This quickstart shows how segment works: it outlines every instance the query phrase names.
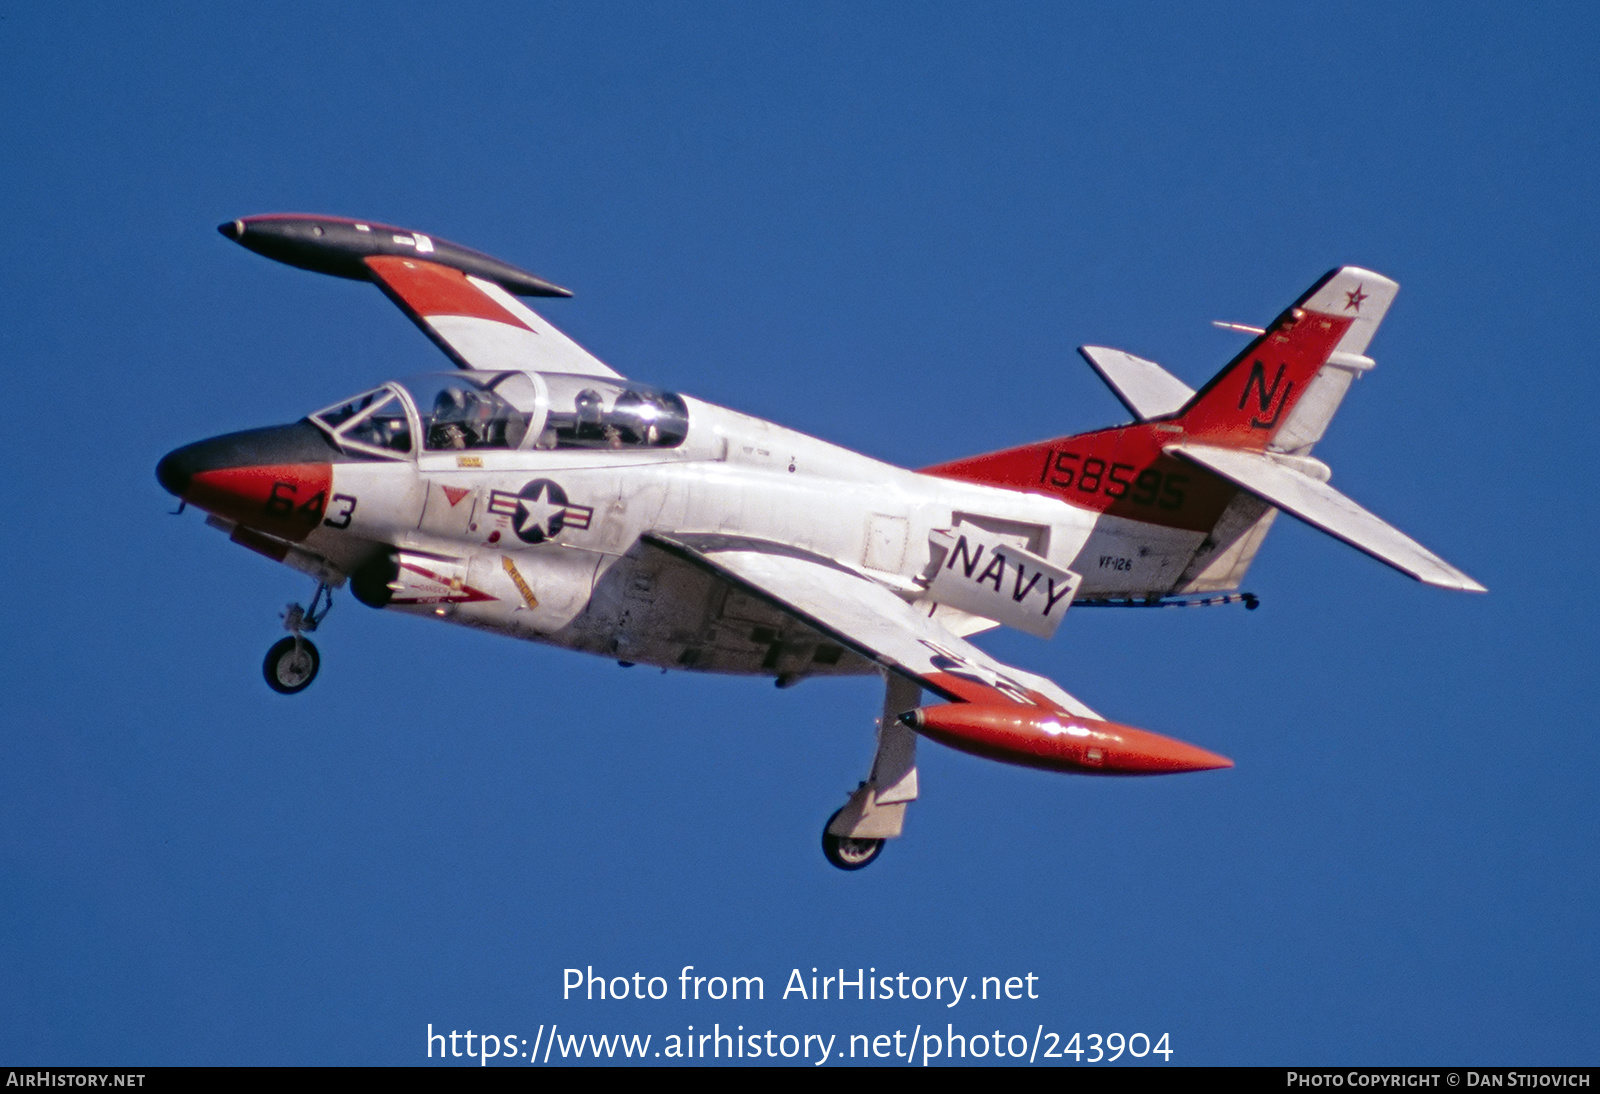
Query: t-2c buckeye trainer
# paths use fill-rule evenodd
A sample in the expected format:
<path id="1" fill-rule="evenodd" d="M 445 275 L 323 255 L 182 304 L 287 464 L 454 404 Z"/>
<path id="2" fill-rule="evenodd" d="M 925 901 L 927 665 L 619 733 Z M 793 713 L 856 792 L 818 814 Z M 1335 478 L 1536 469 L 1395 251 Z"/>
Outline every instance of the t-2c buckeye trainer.
<path id="1" fill-rule="evenodd" d="M 1391 279 L 1353 266 L 1331 271 L 1269 325 L 1250 344 L 1198 392 L 1152 362 L 1102 346 L 1079 350 L 1135 418 L 1127 424 L 906 471 L 765 421 L 620 377 L 517 298 L 570 296 L 569 291 L 483 254 L 413 231 L 332 217 L 279 214 L 228 221 L 221 234 L 264 256 L 309 270 L 376 283 L 458 367 L 388 383 L 284 425 L 219 436 L 174 450 L 158 463 L 159 482 L 241 545 L 307 573 L 319 583 L 308 607 L 293 605 L 264 669 L 270 687 L 298 693 L 318 674 L 319 655 L 309 639 L 346 580 L 359 602 L 661 668 L 773 676 L 780 688 L 812 676 L 880 673 L 887 685 L 871 774 L 824 826 L 823 848 L 835 867 L 861 869 L 901 832 L 907 805 L 917 797 L 916 735 L 984 757 L 1051 770 L 1106 775 L 1160 774 L 1229 767 L 1232 761 L 1192 745 L 1106 720 L 1051 681 L 998 662 L 966 639 L 1001 624 L 1050 638 L 1071 606 L 1256 603 L 1234 594 L 1280 509 L 1427 584 L 1479 592 L 1484 587 L 1329 486 L 1329 468 L 1310 455 L 1352 382 L 1374 366 L 1365 352 L 1399 287 Z"/>

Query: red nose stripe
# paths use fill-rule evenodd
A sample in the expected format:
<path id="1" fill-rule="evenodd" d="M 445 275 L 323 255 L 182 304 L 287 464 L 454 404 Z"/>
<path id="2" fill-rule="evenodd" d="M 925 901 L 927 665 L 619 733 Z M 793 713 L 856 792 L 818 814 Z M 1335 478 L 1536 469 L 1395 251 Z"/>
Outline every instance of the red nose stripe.
<path id="1" fill-rule="evenodd" d="M 197 506 L 236 523 L 292 541 L 302 540 L 322 521 L 332 483 L 332 466 L 326 463 L 315 464 L 259 465 L 198 472 L 192 478 L 184 499 Z"/>
<path id="2" fill-rule="evenodd" d="M 956 703 L 920 708 L 913 723 L 920 733 L 951 747 L 985 757 L 1026 766 L 1073 772 L 1129 775 L 1173 773 L 1231 767 L 1233 761 L 1181 741 L 1115 723 L 1077 717 L 1018 704 L 987 705 Z"/>

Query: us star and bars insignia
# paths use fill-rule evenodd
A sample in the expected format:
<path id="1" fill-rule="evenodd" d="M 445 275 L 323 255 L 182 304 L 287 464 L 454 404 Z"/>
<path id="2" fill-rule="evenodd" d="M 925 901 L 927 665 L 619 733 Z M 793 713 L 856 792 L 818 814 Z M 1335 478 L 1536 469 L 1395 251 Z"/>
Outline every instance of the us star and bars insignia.
<path id="1" fill-rule="evenodd" d="M 515 493 L 492 490 L 488 508 L 491 513 L 508 517 L 517 536 L 526 543 L 537 544 L 552 539 L 565 529 L 586 530 L 591 526 L 593 507 L 571 504 L 564 490 L 552 480 L 535 478 Z"/>

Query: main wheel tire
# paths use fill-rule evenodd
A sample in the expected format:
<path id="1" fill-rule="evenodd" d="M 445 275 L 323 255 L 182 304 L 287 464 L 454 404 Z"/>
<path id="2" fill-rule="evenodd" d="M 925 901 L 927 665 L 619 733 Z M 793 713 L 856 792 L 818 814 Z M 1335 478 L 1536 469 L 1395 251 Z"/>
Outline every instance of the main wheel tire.
<path id="1" fill-rule="evenodd" d="M 282 694 L 296 694 L 310 685 L 317 676 L 320 666 L 320 655 L 311 640 L 290 636 L 280 640 L 271 647 L 266 656 L 263 667 L 264 679 L 273 690 Z"/>
<path id="2" fill-rule="evenodd" d="M 836 868 L 847 871 L 859 870 L 871 864 L 881 852 L 885 841 L 881 839 L 862 839 L 832 835 L 828 829 L 843 810 L 833 813 L 825 825 L 822 836 L 822 845 L 825 857 Z"/>

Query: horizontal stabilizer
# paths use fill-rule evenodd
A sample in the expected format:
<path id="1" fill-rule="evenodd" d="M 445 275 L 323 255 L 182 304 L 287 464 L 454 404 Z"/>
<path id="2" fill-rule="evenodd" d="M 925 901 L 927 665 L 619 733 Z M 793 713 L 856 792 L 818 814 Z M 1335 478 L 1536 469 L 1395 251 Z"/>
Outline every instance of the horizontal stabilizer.
<path id="1" fill-rule="evenodd" d="M 1165 447 L 1166 454 L 1180 457 L 1211 471 L 1249 493 L 1424 583 L 1463 591 L 1486 592 L 1486 588 L 1330 486 L 1261 453 L 1196 444 L 1178 444 Z"/>
<path id="2" fill-rule="evenodd" d="M 1082 346 L 1078 351 L 1112 390 L 1117 397 L 1138 420 L 1145 421 L 1175 413 L 1188 403 L 1196 392 L 1156 363 L 1116 349 L 1094 346 Z"/>

